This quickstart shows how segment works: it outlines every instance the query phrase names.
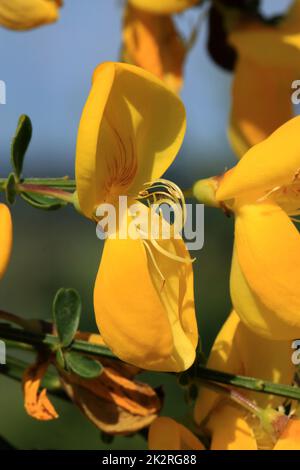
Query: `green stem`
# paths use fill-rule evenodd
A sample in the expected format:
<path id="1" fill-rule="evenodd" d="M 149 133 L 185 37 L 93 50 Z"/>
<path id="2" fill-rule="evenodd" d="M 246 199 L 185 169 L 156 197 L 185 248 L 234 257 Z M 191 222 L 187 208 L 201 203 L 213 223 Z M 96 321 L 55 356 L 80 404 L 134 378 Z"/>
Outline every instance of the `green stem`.
<path id="1" fill-rule="evenodd" d="M 300 388 L 288 385 L 280 384 L 276 384 L 272 382 L 262 380 L 257 378 L 235 375 L 210 369 L 200 365 L 197 369 L 197 377 L 200 381 L 207 382 L 215 382 L 247 390 L 255 391 L 255 392 L 279 396 L 286 398 L 294 399 L 300 401 Z"/>
<path id="2" fill-rule="evenodd" d="M 31 345 L 37 347 L 47 347 L 51 350 L 55 351 L 59 346 L 59 342 L 58 337 L 50 334 L 38 334 L 29 332 L 19 329 L 1 324 L 0 325 L 0 338 L 7 340 L 11 340 Z M 99 356 L 105 357 L 118 360 L 115 355 L 106 347 L 80 340 L 74 340 L 71 346 L 72 351 Z"/>
<path id="3" fill-rule="evenodd" d="M 21 183 L 27 184 L 40 186 L 40 185 L 54 188 L 58 188 L 67 190 L 71 191 L 75 191 L 76 187 L 76 185 L 75 180 L 71 179 L 67 176 L 59 178 L 27 178 Z M 5 178 L 0 178 L 0 190 L 4 190 L 6 185 L 7 179 Z"/>
<path id="4" fill-rule="evenodd" d="M 32 328 L 37 328 L 39 324 L 39 321 L 29 320 L 26 319 L 11 313 L 7 312 L 3 310 L 0 310 L 0 321 L 2 321 L 15 324 L 28 331 L 33 331 Z"/>
<path id="5" fill-rule="evenodd" d="M 14 349 L 18 349 L 26 351 L 34 352 L 35 350 L 33 346 L 28 344 L 19 342 L 20 341 L 9 340 L 5 340 L 5 341 L 7 348 Z"/>
<path id="6" fill-rule="evenodd" d="M 48 187 L 52 187 L 64 189 L 68 189 L 73 192 L 76 188 L 76 183 L 74 179 L 70 179 L 68 178 L 70 177 L 67 176 L 60 178 L 28 178 L 25 180 L 25 184 L 26 183 L 34 185 L 44 185 Z"/>
<path id="7" fill-rule="evenodd" d="M 261 409 L 253 402 L 246 397 L 235 390 L 212 382 L 203 382 L 203 386 L 210 389 L 215 392 L 220 393 L 228 397 L 228 398 L 242 407 L 252 414 L 259 416 Z"/>
<path id="8" fill-rule="evenodd" d="M 68 203 L 73 203 L 73 194 L 60 188 L 50 187 L 49 187 L 42 185 L 23 183 L 17 185 L 17 187 L 18 191 L 23 192 L 42 195 L 49 196 L 53 197 Z"/>
<path id="9" fill-rule="evenodd" d="M 275 395 L 300 401 L 300 388 L 282 384 L 277 384 L 255 378 L 229 374 L 211 369 L 198 364 L 197 371 L 197 378 L 201 381 L 211 383 L 215 382 L 230 386 L 261 393 Z M 56 336 L 49 334 L 38 334 L 29 332 L 2 324 L 0 324 L 0 337 L 4 340 L 10 340 L 30 345 L 37 348 L 48 348 L 55 352 L 59 346 L 59 342 Z M 91 343 L 81 340 L 74 340 L 70 348 L 72 350 L 84 354 L 89 354 L 94 356 L 105 357 L 116 360 L 118 359 L 107 347 Z"/>

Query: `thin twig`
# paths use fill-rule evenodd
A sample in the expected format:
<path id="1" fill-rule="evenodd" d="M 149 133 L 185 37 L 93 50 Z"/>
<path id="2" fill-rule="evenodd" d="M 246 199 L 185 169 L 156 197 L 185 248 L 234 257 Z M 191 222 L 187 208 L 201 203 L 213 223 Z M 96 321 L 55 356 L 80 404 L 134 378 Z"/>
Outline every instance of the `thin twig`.
<path id="1" fill-rule="evenodd" d="M 300 388 L 293 386 L 281 384 L 277 384 L 256 378 L 242 376 L 230 374 L 206 368 L 207 367 L 198 364 L 196 376 L 198 380 L 206 382 L 213 382 L 220 383 L 243 389 L 255 391 L 261 393 L 275 395 L 300 401 Z M 37 348 L 48 348 L 54 352 L 59 346 L 58 338 L 54 335 L 48 334 L 40 334 L 30 333 L 20 329 L 0 324 L 0 338 L 31 345 Z M 74 340 L 70 347 L 70 350 L 85 354 L 119 360 L 107 347 L 91 343 L 81 340 Z"/>

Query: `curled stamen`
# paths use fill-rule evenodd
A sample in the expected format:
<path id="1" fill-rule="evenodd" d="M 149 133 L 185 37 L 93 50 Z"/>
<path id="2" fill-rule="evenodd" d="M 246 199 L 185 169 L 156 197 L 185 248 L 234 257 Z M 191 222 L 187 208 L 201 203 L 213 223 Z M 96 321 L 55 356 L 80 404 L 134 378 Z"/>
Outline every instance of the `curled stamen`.
<path id="1" fill-rule="evenodd" d="M 283 185 L 279 185 L 275 187 L 268 191 L 265 195 L 258 199 L 258 202 L 262 202 L 266 200 L 268 198 L 273 195 L 275 195 L 276 199 L 277 201 L 277 199 L 281 200 L 283 198 L 290 199 L 290 200 L 294 199 L 298 200 L 300 197 L 300 168 L 299 168 L 294 175 L 293 178 L 289 184 Z"/>
<path id="2" fill-rule="evenodd" d="M 159 200 L 161 205 L 164 202 L 170 202 L 170 194 L 166 192 L 160 191 L 156 191 L 152 193 L 149 193 L 145 191 L 146 192 L 141 192 L 139 195 L 139 200 L 149 199 L 150 197 L 154 199 L 154 201 Z M 163 202 L 161 197 L 164 197 Z M 172 202 L 175 202 L 173 199 L 172 197 Z M 176 200 L 176 202 L 176 203 L 180 201 L 178 200 Z"/>
<path id="3" fill-rule="evenodd" d="M 181 262 L 182 263 L 189 264 L 194 262 L 196 258 L 184 258 L 169 252 L 161 247 L 157 241 L 153 239 L 150 240 L 150 242 L 160 253 L 175 261 Z"/>
<path id="4" fill-rule="evenodd" d="M 182 226 L 184 226 L 186 219 L 186 208 L 184 195 L 180 188 L 173 182 L 163 179 L 159 179 L 154 182 L 147 182 L 144 184 L 145 188 L 139 194 L 139 200 L 142 201 L 148 200 L 150 205 L 152 200 L 160 206 L 165 203 L 168 204 L 175 203 L 176 206 L 180 206 L 182 217 Z M 195 259 L 181 257 L 162 248 L 158 242 L 154 238 L 149 236 L 139 228 L 137 229 L 144 241 L 149 243 L 144 245 L 147 246 L 148 251 L 151 252 L 151 258 L 153 261 L 153 256 L 151 251 L 150 244 L 159 252 L 165 256 L 175 261 L 187 264 L 192 263 Z M 163 212 L 159 206 L 159 215 L 163 217 Z M 158 267 L 156 263 L 156 269 L 160 272 Z"/>
<path id="5" fill-rule="evenodd" d="M 263 202 L 267 199 L 269 199 L 267 198 L 281 189 L 281 186 L 278 186 L 274 188 L 269 191 L 263 196 L 256 201 L 259 202 Z"/>
<path id="6" fill-rule="evenodd" d="M 164 179 L 159 179 L 154 182 L 146 182 L 144 185 L 145 189 L 140 192 L 138 199 L 141 200 L 149 200 L 149 205 L 151 200 L 161 205 L 164 203 L 168 204 L 175 203 L 176 206 L 180 206 L 182 213 L 182 227 L 185 224 L 187 215 L 186 214 L 186 209 L 185 198 L 181 189 L 174 183 L 168 180 Z"/>
<path id="7" fill-rule="evenodd" d="M 157 241 L 153 238 L 147 238 L 147 234 L 144 232 L 139 228 L 137 228 L 137 231 L 141 234 L 142 238 L 143 241 L 147 241 L 150 245 L 151 243 L 155 249 L 162 254 L 170 259 L 174 260 L 175 261 L 187 264 L 193 263 L 196 259 L 197 258 L 187 258 L 181 257 L 170 252 L 161 247 Z"/>
<path id="8" fill-rule="evenodd" d="M 156 180 L 166 185 L 170 192 L 175 198 L 176 204 L 178 201 L 182 208 L 183 212 L 183 224 L 185 224 L 186 220 L 186 207 L 185 198 L 183 193 L 181 189 L 173 182 L 163 179 Z"/>

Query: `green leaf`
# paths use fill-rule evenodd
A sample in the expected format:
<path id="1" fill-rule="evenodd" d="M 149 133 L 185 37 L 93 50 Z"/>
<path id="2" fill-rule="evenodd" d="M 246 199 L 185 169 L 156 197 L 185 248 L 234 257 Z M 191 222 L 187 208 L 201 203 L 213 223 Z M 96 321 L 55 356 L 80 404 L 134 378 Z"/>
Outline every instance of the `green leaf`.
<path id="1" fill-rule="evenodd" d="M 68 289 L 62 288 L 57 293 L 54 299 L 53 306 L 53 316 L 61 346 L 65 347 L 69 346 L 73 339 L 78 328 L 81 314 L 81 300 L 77 291 L 73 289 Z"/>
<path id="2" fill-rule="evenodd" d="M 65 358 L 66 364 L 69 369 L 77 375 L 83 378 L 87 379 L 91 379 L 96 378 L 102 373 L 103 367 L 99 362 L 87 356 L 85 356 L 75 352 L 65 352 Z"/>
<path id="3" fill-rule="evenodd" d="M 27 203 L 36 208 L 48 211 L 56 210 L 59 209 L 67 204 L 59 199 L 46 196 L 37 194 L 23 193 L 21 193 L 21 196 Z"/>
<path id="4" fill-rule="evenodd" d="M 65 368 L 65 360 L 62 349 L 59 348 L 56 352 L 56 361 L 59 366 L 63 369 Z"/>
<path id="5" fill-rule="evenodd" d="M 22 171 L 25 154 L 29 145 L 32 135 L 32 126 L 31 121 L 29 117 L 25 115 L 21 115 L 19 119 L 18 124 L 15 135 L 13 138 L 11 146 L 11 162 L 16 175 L 18 177 L 21 175 Z"/>
<path id="6" fill-rule="evenodd" d="M 10 173 L 10 174 L 7 179 L 5 189 L 7 202 L 12 205 L 15 201 L 16 197 L 16 184 L 15 177 L 14 173 Z"/>

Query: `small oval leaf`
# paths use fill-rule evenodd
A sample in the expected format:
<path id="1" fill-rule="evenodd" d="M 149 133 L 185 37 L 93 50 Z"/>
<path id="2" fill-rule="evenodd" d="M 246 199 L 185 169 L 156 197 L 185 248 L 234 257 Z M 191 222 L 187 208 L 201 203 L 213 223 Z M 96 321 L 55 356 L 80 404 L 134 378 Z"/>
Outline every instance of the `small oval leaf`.
<path id="1" fill-rule="evenodd" d="M 61 200 L 54 198 L 42 195 L 35 194 L 31 194 L 26 192 L 27 193 L 21 193 L 21 196 L 27 203 L 36 208 L 48 211 L 60 209 L 60 208 L 65 206 L 67 203 L 61 201 Z"/>
<path id="2" fill-rule="evenodd" d="M 57 293 L 54 299 L 53 306 L 53 316 L 61 346 L 65 347 L 69 346 L 73 339 L 78 328 L 81 314 L 81 300 L 77 291 L 73 289 L 68 289 L 62 288 Z"/>
<path id="3" fill-rule="evenodd" d="M 65 358 L 66 364 L 69 369 L 77 375 L 83 378 L 88 379 L 92 379 L 96 378 L 102 373 L 103 367 L 99 362 L 87 356 L 85 356 L 75 352 L 65 352 Z"/>
<path id="4" fill-rule="evenodd" d="M 21 115 L 19 119 L 18 124 L 15 135 L 13 138 L 11 146 L 11 162 L 14 169 L 15 173 L 18 177 L 21 175 L 23 166 L 24 158 L 26 152 L 30 142 L 32 135 L 32 126 L 31 121 L 29 117 L 25 115 Z"/>
<path id="5" fill-rule="evenodd" d="M 15 201 L 17 193 L 16 192 L 16 182 L 14 173 L 10 173 L 10 174 L 7 179 L 6 184 L 5 190 L 7 202 L 12 205 Z"/>

